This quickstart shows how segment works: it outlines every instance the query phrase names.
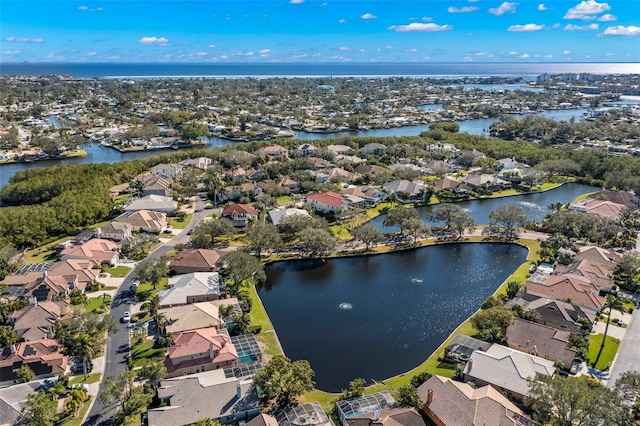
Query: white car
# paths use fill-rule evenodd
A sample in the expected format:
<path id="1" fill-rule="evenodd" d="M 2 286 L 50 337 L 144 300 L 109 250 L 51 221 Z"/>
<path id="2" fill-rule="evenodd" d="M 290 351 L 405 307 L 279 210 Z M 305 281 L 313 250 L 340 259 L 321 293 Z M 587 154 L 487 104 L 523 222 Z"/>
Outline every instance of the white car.
<path id="1" fill-rule="evenodd" d="M 130 312 L 126 311 L 126 313 L 125 311 L 122 318 L 122 322 L 123 322 L 127 323 L 131 321 L 131 317 Z"/>

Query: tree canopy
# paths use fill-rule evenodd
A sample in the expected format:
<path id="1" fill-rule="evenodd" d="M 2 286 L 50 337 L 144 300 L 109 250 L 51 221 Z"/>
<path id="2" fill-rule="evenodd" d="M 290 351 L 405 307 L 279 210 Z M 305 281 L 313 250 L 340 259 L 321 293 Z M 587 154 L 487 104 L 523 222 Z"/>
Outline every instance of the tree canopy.
<path id="1" fill-rule="evenodd" d="M 314 373 L 308 361 L 300 360 L 293 362 L 288 358 L 282 355 L 276 355 L 269 362 L 264 369 L 257 372 L 254 376 L 253 380 L 263 394 L 261 398 L 264 405 L 268 406 L 272 409 L 287 408 L 296 404 L 296 400 L 302 393 L 310 391 L 314 388 L 315 382 L 313 381 Z"/>

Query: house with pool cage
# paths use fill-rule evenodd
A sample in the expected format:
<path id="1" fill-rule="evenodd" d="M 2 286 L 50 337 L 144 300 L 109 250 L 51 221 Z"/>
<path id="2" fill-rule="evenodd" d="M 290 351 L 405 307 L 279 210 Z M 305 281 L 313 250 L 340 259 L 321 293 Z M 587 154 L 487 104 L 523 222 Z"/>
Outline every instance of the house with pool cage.
<path id="1" fill-rule="evenodd" d="M 403 407 L 399 406 L 387 390 L 376 393 L 336 402 L 336 411 L 342 426 L 426 426 L 421 416 L 413 407 Z"/>
<path id="2" fill-rule="evenodd" d="M 268 414 L 260 414 L 245 425 L 247 426 L 335 426 L 330 417 L 323 411 L 318 402 L 312 402 L 289 408 L 278 410 Z"/>

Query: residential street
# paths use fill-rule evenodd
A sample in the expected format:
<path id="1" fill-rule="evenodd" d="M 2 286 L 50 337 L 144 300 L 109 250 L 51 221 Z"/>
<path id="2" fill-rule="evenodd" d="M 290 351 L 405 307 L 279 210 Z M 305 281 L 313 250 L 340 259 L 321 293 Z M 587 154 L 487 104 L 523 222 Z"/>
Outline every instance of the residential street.
<path id="1" fill-rule="evenodd" d="M 640 319 L 638 319 L 638 310 L 636 309 L 628 326 L 625 337 L 620 347 L 612 365 L 606 386 L 611 388 L 615 385 L 615 381 L 619 378 L 622 373 L 629 371 L 640 370 L 640 358 L 638 355 L 638 349 L 640 346 Z"/>
<path id="2" fill-rule="evenodd" d="M 129 333 L 128 324 L 119 322 L 119 328 L 117 332 L 108 336 L 105 354 L 106 359 L 103 380 L 110 376 L 116 376 L 125 371 L 129 354 Z M 195 212 L 190 223 L 180 233 L 148 255 L 147 258 L 156 259 L 173 250 L 176 244 L 189 242 L 188 232 L 199 224 L 212 210 L 204 209 L 205 204 L 200 198 L 196 197 Z M 131 300 L 125 295 L 137 275 L 135 268 L 125 279 L 113 299 L 110 313 L 118 322 L 126 310 L 131 312 Z M 112 425 L 116 412 L 116 404 L 105 406 L 97 397 L 83 424 L 88 425 Z"/>

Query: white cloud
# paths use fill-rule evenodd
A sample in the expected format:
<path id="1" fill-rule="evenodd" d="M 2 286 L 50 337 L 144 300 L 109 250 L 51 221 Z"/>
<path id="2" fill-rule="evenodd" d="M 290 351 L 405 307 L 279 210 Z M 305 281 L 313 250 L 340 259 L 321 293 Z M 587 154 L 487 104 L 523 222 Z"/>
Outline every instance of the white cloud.
<path id="1" fill-rule="evenodd" d="M 507 13 L 511 13 L 511 14 L 516 12 L 516 8 L 518 5 L 518 3 L 512 2 L 503 2 L 500 6 L 496 8 L 492 8 L 488 9 L 488 12 L 496 16 L 500 16 L 505 14 Z"/>
<path id="2" fill-rule="evenodd" d="M 615 53 L 608 52 L 610 53 L 606 53 L 605 56 L 610 57 L 615 56 Z"/>
<path id="3" fill-rule="evenodd" d="M 5 41 L 12 42 L 25 42 L 36 43 L 40 43 L 44 42 L 44 38 L 38 38 L 18 37 L 11 36 L 5 38 Z"/>
<path id="4" fill-rule="evenodd" d="M 574 7 L 570 8 L 565 15 L 563 19 L 587 20 L 591 20 L 595 19 L 597 15 L 607 11 L 612 8 L 606 3 L 599 3 L 595 0 L 584 0 Z"/>
<path id="5" fill-rule="evenodd" d="M 169 40 L 163 37 L 157 37 L 154 36 L 150 37 L 142 37 L 139 41 L 140 44 L 156 44 L 164 46 L 169 44 Z"/>
<path id="6" fill-rule="evenodd" d="M 337 22 L 340 24 L 342 24 L 346 23 L 346 20 L 345 19 L 341 19 Z"/>
<path id="7" fill-rule="evenodd" d="M 587 25 L 582 26 L 571 24 L 566 25 L 564 28 L 565 31 L 592 31 L 597 30 L 599 29 L 599 25 L 595 23 Z"/>
<path id="8" fill-rule="evenodd" d="M 97 52 L 94 51 L 86 53 L 86 56 L 95 56 L 99 53 Z"/>
<path id="9" fill-rule="evenodd" d="M 406 25 L 393 25 L 387 28 L 397 32 L 432 32 L 445 31 L 453 29 L 453 25 L 439 25 L 432 23 L 413 23 Z"/>
<path id="10" fill-rule="evenodd" d="M 571 53 L 572 52 L 568 50 L 564 50 L 563 53 L 565 55 L 570 55 Z"/>
<path id="11" fill-rule="evenodd" d="M 508 28 L 507 31 L 514 32 L 530 32 L 544 30 L 545 26 L 541 24 L 537 24 L 529 23 L 530 24 L 520 25 L 513 25 Z"/>
<path id="12" fill-rule="evenodd" d="M 517 55 L 517 52 L 513 51 L 511 51 L 507 53 L 509 54 L 507 55 L 515 56 L 513 55 Z"/>
<path id="13" fill-rule="evenodd" d="M 89 8 L 89 7 L 85 5 L 82 5 L 77 7 L 77 10 L 81 11 L 98 12 L 103 11 L 104 9 L 103 7 L 93 8 Z"/>
<path id="14" fill-rule="evenodd" d="M 208 44 L 208 48 L 214 48 L 218 47 L 214 44 L 210 44 L 209 46 Z"/>
<path id="15" fill-rule="evenodd" d="M 558 23 L 553 24 L 550 28 L 552 29 L 556 29 L 560 28 L 561 25 Z"/>
<path id="16" fill-rule="evenodd" d="M 290 0 L 289 3 L 290 4 L 300 4 L 304 3 L 304 0 Z"/>
<path id="17" fill-rule="evenodd" d="M 361 19 L 367 20 L 371 19 L 375 19 L 378 18 L 378 17 L 370 13 L 366 13 L 361 16 Z"/>
<path id="18" fill-rule="evenodd" d="M 268 17 L 268 14 L 263 14 L 262 13 L 261 18 L 263 18 L 263 19 Z"/>
<path id="19" fill-rule="evenodd" d="M 323 3 L 318 6 L 320 7 L 324 7 L 328 5 L 328 4 L 327 2 L 323 2 Z"/>
<path id="20" fill-rule="evenodd" d="M 432 17 L 424 16 L 420 19 L 424 22 L 432 22 L 433 20 L 433 18 Z"/>
<path id="21" fill-rule="evenodd" d="M 525 59 L 530 58 L 530 55 L 528 53 L 525 53 L 520 55 L 519 56 L 520 59 Z"/>
<path id="22" fill-rule="evenodd" d="M 350 48 L 345 46 L 340 46 L 338 50 L 341 51 L 348 51 L 352 50 Z"/>
<path id="23" fill-rule="evenodd" d="M 486 53 L 484 52 L 479 52 L 475 53 L 475 56 L 486 56 Z"/>
<path id="24" fill-rule="evenodd" d="M 480 9 L 478 8 L 480 7 L 470 6 L 466 6 L 458 8 L 458 7 L 451 6 L 446 9 L 450 13 L 465 13 L 472 12 Z"/>
<path id="25" fill-rule="evenodd" d="M 596 20 L 599 22 L 610 22 L 615 21 L 617 20 L 617 16 L 610 14 L 605 14 L 603 15 Z"/>
<path id="26" fill-rule="evenodd" d="M 406 52 L 411 53 L 419 52 L 417 48 L 408 48 L 403 50 Z"/>
<path id="27" fill-rule="evenodd" d="M 463 60 L 468 61 L 473 61 L 473 58 L 469 56 L 465 56 L 464 55 Z"/>
<path id="28" fill-rule="evenodd" d="M 194 55 L 194 56 L 199 57 L 207 56 L 208 54 L 208 52 L 196 52 Z"/>
<path id="29" fill-rule="evenodd" d="M 253 56 L 254 54 L 254 52 L 252 51 L 248 51 L 250 52 L 246 52 L 245 55 L 246 56 Z"/>
<path id="30" fill-rule="evenodd" d="M 547 59 L 552 59 L 553 57 L 553 55 L 549 54 L 547 55 L 545 55 L 544 58 Z"/>
<path id="31" fill-rule="evenodd" d="M 258 52 L 262 55 L 264 55 L 272 52 L 271 51 L 270 49 L 269 49 L 263 49 Z"/>
<path id="32" fill-rule="evenodd" d="M 598 36 L 614 36 L 631 37 L 640 35 L 640 27 L 636 26 L 615 26 L 613 27 L 609 27 L 601 34 Z"/>
<path id="33" fill-rule="evenodd" d="M 15 50 L 6 50 L 2 52 L 5 55 L 14 55 L 18 54 L 22 52 L 22 50 L 17 49 Z"/>
<path id="34" fill-rule="evenodd" d="M 539 5 L 538 3 L 537 10 L 540 11 L 547 11 L 552 9 L 548 7 L 545 4 L 541 3 Z"/>

